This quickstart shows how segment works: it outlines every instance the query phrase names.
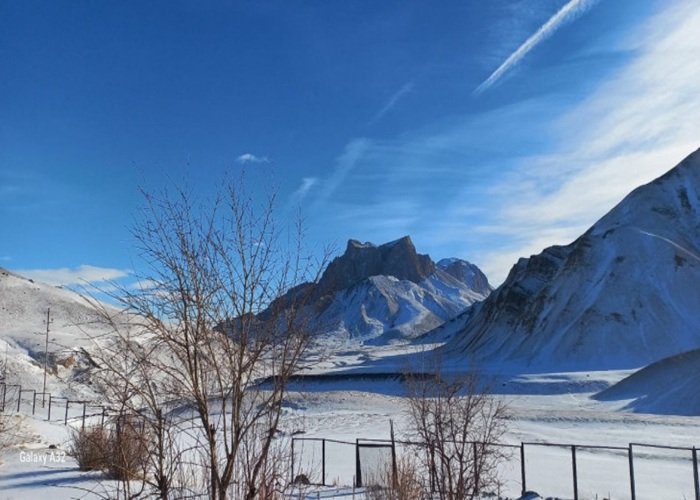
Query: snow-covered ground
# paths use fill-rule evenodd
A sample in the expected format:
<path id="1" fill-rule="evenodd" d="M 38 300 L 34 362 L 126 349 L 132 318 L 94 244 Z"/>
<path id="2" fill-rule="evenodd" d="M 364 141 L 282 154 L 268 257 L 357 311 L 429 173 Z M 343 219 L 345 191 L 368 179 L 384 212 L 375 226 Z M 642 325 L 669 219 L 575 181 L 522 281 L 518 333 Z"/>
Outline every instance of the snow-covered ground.
<path id="1" fill-rule="evenodd" d="M 625 410 L 628 401 L 599 401 L 592 398 L 594 394 L 628 375 L 630 371 L 544 374 L 512 374 L 494 379 L 493 388 L 507 404 L 511 415 L 505 440 L 508 444 L 533 443 L 550 443 L 628 447 L 630 442 L 688 447 L 700 445 L 700 418 L 636 413 Z M 322 438 L 353 443 L 357 438 L 389 439 L 389 421 L 394 421 L 397 437 L 401 438 L 407 428 L 402 382 L 385 374 L 394 363 L 393 358 L 401 349 L 395 346 L 371 354 L 362 347 L 328 359 L 313 371 L 318 377 L 303 378 L 293 384 L 285 409 L 284 438 Z M 102 491 L 96 473 L 79 473 L 73 459 L 65 455 L 68 433 L 62 421 L 47 422 L 40 409 L 35 418 L 24 414 L 15 418 L 15 443 L 2 454 L 0 470 L 0 498 L 91 498 L 90 490 Z M 634 460 L 637 498 L 694 498 L 691 452 L 661 450 L 634 446 Z M 579 498 L 630 498 L 629 466 L 626 452 L 588 449 L 580 447 L 577 452 Z M 574 498 L 570 447 L 549 447 L 525 444 L 527 489 L 549 496 Z M 355 449 L 353 445 L 328 441 L 326 445 L 326 484 L 335 486 L 305 491 L 311 498 L 353 498 L 352 484 L 355 471 Z M 321 461 L 321 443 L 296 439 L 295 445 L 295 471 L 305 471 L 312 481 L 320 481 Z M 513 448 L 512 459 L 504 465 L 502 495 L 517 499 L 522 489 L 520 451 Z M 349 378 L 337 372 L 340 366 L 346 368 L 356 365 Z M 78 417 L 82 409 L 74 408 L 70 416 Z M 324 372 L 334 373 L 334 377 L 323 377 Z"/>

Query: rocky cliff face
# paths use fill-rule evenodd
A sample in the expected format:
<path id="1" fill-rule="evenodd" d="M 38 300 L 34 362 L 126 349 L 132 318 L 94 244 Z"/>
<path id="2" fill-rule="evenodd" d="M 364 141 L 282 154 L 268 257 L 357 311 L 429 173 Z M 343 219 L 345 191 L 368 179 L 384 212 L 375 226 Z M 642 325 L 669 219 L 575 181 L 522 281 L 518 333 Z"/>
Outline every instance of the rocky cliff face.
<path id="1" fill-rule="evenodd" d="M 318 295 L 330 294 L 353 286 L 370 277 L 382 275 L 418 283 L 432 274 L 436 268 L 429 256 L 417 253 L 414 245 L 409 236 L 404 236 L 398 240 L 378 246 L 368 243 L 361 243 L 356 240 L 349 240 L 344 254 L 331 262 L 318 284 Z"/>
<path id="2" fill-rule="evenodd" d="M 700 346 L 700 257 L 700 153 L 696 152 L 659 179 L 634 191 L 571 245 L 550 247 L 540 254 L 519 261 L 512 269 L 506 281 L 486 300 L 463 318 L 462 326 L 445 349 L 456 356 L 487 360 L 504 360 L 531 366 L 545 365 L 568 369 L 623 368 L 641 366 L 661 358 Z"/>

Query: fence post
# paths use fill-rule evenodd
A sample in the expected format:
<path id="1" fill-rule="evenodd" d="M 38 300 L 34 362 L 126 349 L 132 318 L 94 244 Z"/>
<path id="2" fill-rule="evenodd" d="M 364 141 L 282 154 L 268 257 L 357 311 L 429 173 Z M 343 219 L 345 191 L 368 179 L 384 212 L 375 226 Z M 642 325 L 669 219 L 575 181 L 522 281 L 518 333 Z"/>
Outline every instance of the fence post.
<path id="1" fill-rule="evenodd" d="M 395 443 L 395 437 L 393 424 L 393 420 L 390 419 L 390 428 L 391 448 L 392 470 L 392 485 L 391 483 L 392 488 L 397 489 L 398 483 L 397 465 Z"/>
<path id="2" fill-rule="evenodd" d="M 296 438 L 292 437 L 291 444 L 291 471 L 290 480 L 293 484 L 295 478 L 294 477 L 294 449 L 295 439 Z M 104 410 L 103 412 L 103 418 L 104 416 Z"/>
<path id="3" fill-rule="evenodd" d="M 52 394 L 49 394 L 49 403 L 48 408 L 47 421 L 49 421 L 51 420 L 51 416 L 52 398 Z"/>
<path id="4" fill-rule="evenodd" d="M 20 411 L 21 400 L 22 394 L 22 389 L 20 385 L 18 388 L 18 396 L 17 413 L 21 412 Z"/>
<path id="5" fill-rule="evenodd" d="M 522 495 L 526 495 L 525 494 L 527 490 L 526 485 L 526 479 L 525 456 L 525 443 L 521 442 L 520 450 L 521 462 L 521 475 L 522 491 Z"/>
<path id="6" fill-rule="evenodd" d="M 630 482 L 631 500 L 636 500 L 635 481 L 634 473 L 633 454 L 633 445 L 634 444 L 630 443 L 628 449 L 629 470 L 630 476 Z"/>
<path id="7" fill-rule="evenodd" d="M 325 486 L 326 468 L 326 442 L 325 437 L 322 441 L 322 480 L 321 482 L 323 486 Z"/>
<path id="8" fill-rule="evenodd" d="M 83 401 L 83 405 L 82 420 L 82 424 L 81 429 L 83 429 L 83 431 L 85 427 L 86 409 L 86 401 Z"/>
<path id="9" fill-rule="evenodd" d="M 474 464 L 474 495 L 477 496 L 479 495 L 479 487 L 480 477 L 479 464 L 479 457 L 478 452 L 477 443 L 476 441 L 472 443 L 472 449 Z"/>
<path id="10" fill-rule="evenodd" d="M 4 382 L 2 385 L 3 389 L 2 404 L 2 412 L 4 412 L 5 411 L 6 395 L 7 386 Z"/>
<path id="11" fill-rule="evenodd" d="M 429 466 L 429 470 L 430 492 L 433 493 L 436 491 L 435 470 L 434 457 L 431 446 L 426 446 L 426 459 Z"/>
<path id="12" fill-rule="evenodd" d="M 359 442 L 359 438 L 356 438 L 356 475 L 355 482 L 357 487 L 362 487 L 362 480 L 360 460 Z"/>
<path id="13" fill-rule="evenodd" d="M 700 479 L 698 475 L 698 462 L 697 451 L 696 447 L 693 447 L 692 452 L 693 463 L 694 481 L 695 499 L 700 500 Z"/>
<path id="14" fill-rule="evenodd" d="M 574 496 L 574 500 L 578 500 L 578 486 L 577 473 L 576 450 L 576 445 L 571 445 L 572 461 L 573 482 Z"/>
<path id="15" fill-rule="evenodd" d="M 32 409 L 32 415 L 35 415 L 36 401 L 36 390 L 34 390 L 33 398 Z"/>
<path id="16" fill-rule="evenodd" d="M 70 400 L 66 399 L 65 414 L 64 421 L 64 425 L 67 425 L 68 413 Z"/>

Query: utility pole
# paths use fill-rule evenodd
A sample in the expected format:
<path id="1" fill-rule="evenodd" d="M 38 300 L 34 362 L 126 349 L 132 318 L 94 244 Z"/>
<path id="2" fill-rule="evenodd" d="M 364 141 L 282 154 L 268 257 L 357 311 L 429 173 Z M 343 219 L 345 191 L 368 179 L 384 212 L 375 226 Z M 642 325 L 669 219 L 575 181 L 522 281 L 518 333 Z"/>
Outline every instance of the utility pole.
<path id="1" fill-rule="evenodd" d="M 48 355 L 48 350 L 49 332 L 51 320 L 50 319 L 50 306 L 47 310 L 46 327 L 45 346 L 44 369 L 43 385 L 42 404 L 42 408 L 45 404 L 46 388 L 47 371 Z"/>
<path id="2" fill-rule="evenodd" d="M 5 357 L 3 367 L 3 372 L 2 381 L 7 384 L 7 372 L 8 354 L 8 350 L 9 342 L 5 341 Z"/>

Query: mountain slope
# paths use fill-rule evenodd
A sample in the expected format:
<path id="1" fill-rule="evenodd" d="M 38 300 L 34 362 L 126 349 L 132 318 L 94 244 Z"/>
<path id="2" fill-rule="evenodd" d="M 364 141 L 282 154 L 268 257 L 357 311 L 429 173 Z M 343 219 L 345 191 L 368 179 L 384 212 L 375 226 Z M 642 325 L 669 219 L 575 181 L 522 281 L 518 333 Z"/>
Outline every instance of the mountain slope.
<path id="1" fill-rule="evenodd" d="M 700 348 L 659 360 L 636 372 L 595 396 L 595 399 L 606 401 L 621 400 L 631 400 L 625 407 L 638 412 L 696 416 L 700 414 L 700 392 L 697 388 L 700 384 Z"/>
<path id="2" fill-rule="evenodd" d="M 98 320 L 98 313 L 77 293 L 22 277 L 0 268 L 0 352 L 3 358 L 7 349 L 8 367 L 8 383 L 20 383 L 25 386 L 41 390 L 43 379 L 43 364 L 45 348 L 47 309 L 51 309 L 49 331 L 49 388 L 56 393 L 62 393 L 65 389 L 65 382 L 90 364 L 83 349 L 94 346 L 89 336 L 97 337 L 108 331 Z"/>
<path id="3" fill-rule="evenodd" d="M 570 369 L 628 368 L 642 366 L 666 356 L 700 347 L 700 270 L 700 152 L 696 151 L 676 167 L 658 179 L 635 190 L 573 243 L 566 246 L 553 246 L 528 259 L 523 258 L 512 268 L 506 281 L 485 301 L 474 308 L 456 322 L 458 331 L 444 349 L 459 357 L 468 356 L 487 361 L 503 360 L 526 366 L 542 365 Z"/>
<path id="4" fill-rule="evenodd" d="M 398 338 L 413 338 L 439 326 L 446 320 L 460 313 L 472 304 L 485 298 L 492 290 L 485 276 L 475 265 L 458 259 L 450 259 L 435 263 L 426 255 L 418 254 L 410 238 L 406 237 L 379 246 L 350 239 L 343 255 L 333 260 L 316 284 L 308 283 L 296 288 L 290 294 L 303 293 L 310 297 L 306 312 L 312 329 L 338 339 L 353 339 L 376 343 L 382 343 Z"/>

